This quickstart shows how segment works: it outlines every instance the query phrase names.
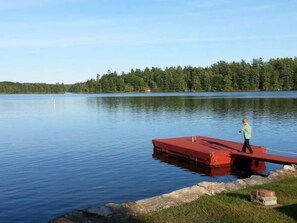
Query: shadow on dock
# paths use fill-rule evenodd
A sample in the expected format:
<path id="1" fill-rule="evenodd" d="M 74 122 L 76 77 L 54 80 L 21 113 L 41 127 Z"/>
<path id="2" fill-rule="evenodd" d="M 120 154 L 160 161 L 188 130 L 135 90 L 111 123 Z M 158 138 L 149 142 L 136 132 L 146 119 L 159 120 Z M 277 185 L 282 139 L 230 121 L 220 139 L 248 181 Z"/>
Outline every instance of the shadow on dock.
<path id="1" fill-rule="evenodd" d="M 223 148 L 231 150 L 236 151 L 236 148 L 230 146 L 223 143 L 212 141 L 213 140 L 202 139 L 202 142 L 206 142 L 206 146 L 207 145 L 212 148 L 219 149 Z"/>

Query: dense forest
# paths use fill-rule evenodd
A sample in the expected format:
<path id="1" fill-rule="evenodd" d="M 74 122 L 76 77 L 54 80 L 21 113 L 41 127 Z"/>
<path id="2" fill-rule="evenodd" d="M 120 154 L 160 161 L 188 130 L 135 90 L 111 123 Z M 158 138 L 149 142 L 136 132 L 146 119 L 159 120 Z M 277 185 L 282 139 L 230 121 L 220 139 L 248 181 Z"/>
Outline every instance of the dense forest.
<path id="1" fill-rule="evenodd" d="M 138 69 L 133 69 L 129 72 L 120 75 L 116 72 L 109 71 L 101 76 L 97 73 L 97 77 L 82 83 L 76 83 L 70 87 L 69 92 L 78 93 L 100 93 L 123 92 L 142 92 L 146 91 L 159 92 L 175 92 L 198 91 L 250 91 L 289 90 L 297 90 L 297 57 L 293 58 L 282 58 L 272 59 L 266 62 L 261 59 L 254 59 L 249 63 L 244 61 L 227 63 L 228 62 L 220 61 L 206 68 L 189 66 L 185 67 L 170 67 L 163 69 L 153 67 L 142 70 Z"/>
<path id="2" fill-rule="evenodd" d="M 154 67 L 142 69 L 133 69 L 129 72 L 120 74 L 109 71 L 105 74 L 101 75 L 97 74 L 96 79 L 91 79 L 81 83 L 76 83 L 72 85 L 56 84 L 26 83 L 0 82 L 0 93 L 63 93 L 67 92 L 78 93 L 104 93 L 127 92 L 143 92 L 147 91 L 158 92 L 186 92 L 191 91 L 195 92 L 206 91 L 256 91 L 285 90 L 297 90 L 297 57 L 292 58 L 283 58 L 271 59 L 265 62 L 261 59 L 253 59 L 250 63 L 243 60 L 240 62 L 230 62 L 220 61 L 208 67 L 193 67 L 189 66 L 183 67 L 168 67 L 164 69 Z"/>
<path id="3" fill-rule="evenodd" d="M 34 83 L 17 83 L 9 82 L 5 81 L 7 82 L 0 82 L 0 95 L 1 93 L 12 94 L 32 94 L 43 93 L 47 94 L 58 93 L 65 93 L 66 91 L 64 84 L 54 84 Z"/>

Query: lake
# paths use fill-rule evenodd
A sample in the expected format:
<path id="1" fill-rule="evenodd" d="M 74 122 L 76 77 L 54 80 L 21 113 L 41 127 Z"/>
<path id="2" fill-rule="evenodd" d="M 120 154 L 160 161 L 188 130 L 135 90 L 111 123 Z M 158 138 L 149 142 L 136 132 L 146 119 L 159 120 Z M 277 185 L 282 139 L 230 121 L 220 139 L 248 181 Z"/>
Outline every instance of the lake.
<path id="1" fill-rule="evenodd" d="M 297 115 L 297 92 L 241 92 L 223 93 L 181 93 L 103 94 L 79 95 L 75 94 L 55 95 L 0 95 L 0 177 L 0 218 L 2 223 L 35 222 L 45 222 L 58 215 L 76 209 L 84 208 L 94 205 L 101 205 L 111 202 L 120 203 L 126 201 L 132 201 L 158 195 L 195 184 L 201 181 L 231 181 L 239 177 L 235 175 L 219 176 L 210 176 L 152 158 L 153 148 L 151 139 L 185 136 L 199 135 L 241 142 L 243 141 L 242 135 L 237 132 L 241 127 L 241 118 L 248 117 L 253 128 L 253 137 L 250 143 L 267 147 L 270 153 L 296 157 Z M 281 168 L 282 165 L 267 163 L 265 173 Z"/>

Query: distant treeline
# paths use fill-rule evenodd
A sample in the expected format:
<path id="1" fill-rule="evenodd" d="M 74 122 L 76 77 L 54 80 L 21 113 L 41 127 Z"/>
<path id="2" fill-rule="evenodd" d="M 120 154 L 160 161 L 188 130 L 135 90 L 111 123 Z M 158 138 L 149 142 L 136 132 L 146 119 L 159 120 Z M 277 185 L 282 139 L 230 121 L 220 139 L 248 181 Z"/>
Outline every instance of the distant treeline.
<path id="1" fill-rule="evenodd" d="M 43 93 L 47 94 L 58 93 L 65 93 L 66 89 L 63 83 L 61 84 L 55 84 L 35 83 L 22 83 L 4 82 L 0 82 L 0 93 L 15 94 L 32 94 Z"/>
<path id="2" fill-rule="evenodd" d="M 101 93 L 124 92 L 142 92 L 146 91 L 159 92 L 174 92 L 197 91 L 255 91 L 259 90 L 263 91 L 276 90 L 297 90 L 297 58 L 282 58 L 272 59 L 266 62 L 261 59 L 253 59 L 251 63 L 243 61 L 227 63 L 229 62 L 220 61 L 206 68 L 189 66 L 185 67 L 170 67 L 163 69 L 153 67 L 142 70 L 133 68 L 130 72 L 119 75 L 115 72 L 108 71 L 107 73 L 101 76 L 98 73 L 96 79 L 91 79 L 85 82 L 73 84 L 68 91 L 75 93 Z"/>
<path id="3" fill-rule="evenodd" d="M 81 83 L 76 83 L 72 85 L 57 84 L 29 83 L 0 82 L 0 93 L 63 93 L 67 92 L 80 93 L 105 93 L 128 92 L 143 92 L 147 91 L 158 92 L 183 92 L 194 91 L 198 92 L 203 91 L 251 91 L 290 90 L 297 90 L 297 57 L 292 58 L 283 58 L 271 59 L 266 62 L 261 59 L 253 59 L 250 63 L 243 60 L 240 62 L 230 62 L 220 61 L 207 68 L 186 66 L 187 67 L 168 67 L 164 69 L 154 67 L 142 69 L 133 69 L 129 72 L 120 74 L 109 71 L 105 74 L 101 75 L 97 74 L 96 79 L 91 79 Z"/>

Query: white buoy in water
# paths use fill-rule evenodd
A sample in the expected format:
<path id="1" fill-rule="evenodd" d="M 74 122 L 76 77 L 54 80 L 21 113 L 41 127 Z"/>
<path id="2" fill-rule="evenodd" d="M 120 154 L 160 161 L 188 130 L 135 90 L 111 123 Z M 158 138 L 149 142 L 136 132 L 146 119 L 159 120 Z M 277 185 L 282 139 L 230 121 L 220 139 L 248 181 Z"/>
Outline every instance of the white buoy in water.
<path id="1" fill-rule="evenodd" d="M 53 101 L 53 104 L 57 103 L 56 102 L 55 98 Z"/>

